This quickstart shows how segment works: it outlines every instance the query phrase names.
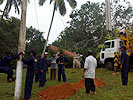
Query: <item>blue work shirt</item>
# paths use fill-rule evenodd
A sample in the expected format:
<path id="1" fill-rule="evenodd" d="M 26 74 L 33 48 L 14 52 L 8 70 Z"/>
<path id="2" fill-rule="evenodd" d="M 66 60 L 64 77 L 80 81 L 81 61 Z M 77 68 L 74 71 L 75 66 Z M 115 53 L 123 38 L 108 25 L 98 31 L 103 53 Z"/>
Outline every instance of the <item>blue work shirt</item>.
<path id="1" fill-rule="evenodd" d="M 124 51 L 121 55 L 121 62 L 124 61 L 124 64 L 122 65 L 123 67 L 123 69 L 128 68 L 129 68 L 129 57 L 126 51 Z"/>
<path id="2" fill-rule="evenodd" d="M 62 56 L 59 57 L 59 59 L 58 57 L 56 61 L 58 65 L 63 65 L 67 63 L 68 61 L 68 59 L 66 57 Z"/>
<path id="3" fill-rule="evenodd" d="M 19 58 L 19 55 L 17 54 L 10 57 L 8 56 L 4 56 L 1 60 L 0 58 L 0 66 L 3 67 L 8 67 L 8 65 L 9 65 L 11 60 L 18 58 Z"/>
<path id="4" fill-rule="evenodd" d="M 23 63 L 28 65 L 27 69 L 27 73 L 31 73 L 30 72 L 34 73 L 35 71 L 35 69 L 37 65 L 37 61 L 35 57 L 33 57 L 29 58 L 28 60 L 25 60 L 23 57 L 22 60 Z"/>
<path id="5" fill-rule="evenodd" d="M 48 71 L 48 60 L 46 58 L 42 58 L 40 62 L 40 70 L 44 70 L 42 71 L 46 72 Z"/>
<path id="6" fill-rule="evenodd" d="M 40 68 L 41 64 L 39 63 L 41 63 L 41 59 L 38 59 L 37 61 L 37 65 L 35 69 L 35 70 L 39 71 L 37 70 L 40 70 L 41 66 Z"/>

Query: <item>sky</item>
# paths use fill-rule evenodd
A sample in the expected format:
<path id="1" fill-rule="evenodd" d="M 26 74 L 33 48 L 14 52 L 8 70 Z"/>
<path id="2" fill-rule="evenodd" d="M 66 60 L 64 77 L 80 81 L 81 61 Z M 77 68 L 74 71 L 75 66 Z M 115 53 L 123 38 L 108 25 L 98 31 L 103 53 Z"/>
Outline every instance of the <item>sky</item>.
<path id="1" fill-rule="evenodd" d="M 52 16 L 53 8 L 53 4 L 50 5 L 49 2 L 49 0 L 46 0 L 45 4 L 43 6 L 39 6 L 38 3 L 39 0 L 30 0 L 30 3 L 28 3 L 27 12 L 27 19 L 26 26 L 28 27 L 32 26 L 32 27 L 37 29 L 41 31 L 42 32 L 44 32 L 44 36 L 45 40 L 46 38 L 50 24 L 50 23 Z M 63 31 L 66 26 L 67 26 L 69 25 L 65 22 L 71 21 L 70 20 L 69 16 L 72 10 L 68 3 L 66 1 L 66 4 L 67 12 L 65 16 L 61 16 L 58 11 L 55 12 L 55 16 L 53 22 L 48 43 L 51 43 L 55 41 L 59 35 L 61 31 Z M 80 9 L 81 5 L 86 3 L 87 1 L 96 2 L 105 2 L 105 0 L 75 0 L 77 1 L 77 5 L 76 9 Z M 9 15 L 12 16 L 16 17 L 20 19 L 20 15 L 19 15 L 16 13 L 15 13 L 14 9 L 12 9 Z M 5 6 L 1 5 L 3 6 L 0 6 L 0 10 L 1 9 Z M 129 0 L 133 5 L 133 1 L 131 0 L 131 1 Z"/>

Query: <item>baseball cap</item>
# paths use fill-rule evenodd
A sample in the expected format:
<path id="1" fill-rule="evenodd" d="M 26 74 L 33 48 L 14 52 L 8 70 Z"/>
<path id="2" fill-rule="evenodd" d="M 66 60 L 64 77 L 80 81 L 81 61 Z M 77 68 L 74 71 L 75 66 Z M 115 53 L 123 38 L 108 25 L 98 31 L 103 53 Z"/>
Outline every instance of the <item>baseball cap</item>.
<path id="1" fill-rule="evenodd" d="M 43 53 L 46 55 L 48 55 L 48 52 Z"/>

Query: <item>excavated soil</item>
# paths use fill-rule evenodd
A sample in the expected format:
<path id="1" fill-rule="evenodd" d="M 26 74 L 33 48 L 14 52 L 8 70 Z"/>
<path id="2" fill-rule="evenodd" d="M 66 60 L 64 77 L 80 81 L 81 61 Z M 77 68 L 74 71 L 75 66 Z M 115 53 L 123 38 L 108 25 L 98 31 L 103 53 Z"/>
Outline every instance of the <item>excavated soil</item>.
<path id="1" fill-rule="evenodd" d="M 38 94 L 38 97 L 42 98 L 42 100 L 55 100 L 67 98 L 71 96 L 81 88 L 85 88 L 84 81 L 84 79 L 83 79 L 78 82 L 73 84 L 65 83 L 57 86 L 51 87 L 49 87 L 42 91 Z M 96 78 L 95 79 L 95 83 L 96 87 L 100 88 L 104 85 L 105 85 L 107 84 L 101 81 Z"/>

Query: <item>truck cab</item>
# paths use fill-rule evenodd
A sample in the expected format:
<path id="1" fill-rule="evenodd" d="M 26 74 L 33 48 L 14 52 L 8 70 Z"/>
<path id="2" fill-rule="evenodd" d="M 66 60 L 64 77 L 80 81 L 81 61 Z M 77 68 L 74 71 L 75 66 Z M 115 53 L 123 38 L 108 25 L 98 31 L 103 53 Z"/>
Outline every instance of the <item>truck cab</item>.
<path id="1" fill-rule="evenodd" d="M 121 42 L 120 38 L 117 39 L 105 41 L 100 53 L 100 62 L 105 65 L 105 68 L 112 70 L 113 70 L 113 66 L 112 68 L 113 65 L 114 55 L 115 52 L 118 52 L 120 55 L 120 44 L 121 44 L 120 40 Z"/>

